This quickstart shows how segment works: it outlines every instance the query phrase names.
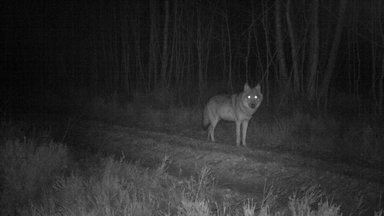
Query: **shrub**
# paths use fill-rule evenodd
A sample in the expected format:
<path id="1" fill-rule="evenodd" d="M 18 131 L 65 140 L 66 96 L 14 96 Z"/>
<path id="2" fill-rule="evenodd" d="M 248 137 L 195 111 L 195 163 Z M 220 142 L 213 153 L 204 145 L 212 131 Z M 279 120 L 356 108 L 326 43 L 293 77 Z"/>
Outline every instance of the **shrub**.
<path id="1" fill-rule="evenodd" d="M 323 193 L 319 190 L 317 186 L 312 186 L 307 189 L 301 197 L 298 197 L 296 193 L 289 198 L 288 206 L 293 216 L 341 216 L 340 210 L 340 206 L 333 205 L 327 201 L 320 201 L 325 197 Z M 317 205 L 317 211 L 316 208 L 316 203 Z"/>
<path id="2" fill-rule="evenodd" d="M 24 207 L 31 200 L 39 198 L 44 188 L 53 183 L 58 175 L 67 167 L 68 154 L 67 149 L 64 145 L 56 143 L 50 143 L 41 145 L 31 140 L 27 140 L 21 141 L 17 139 L 15 140 L 8 140 L 1 146 L 2 150 L 0 154 L 0 169 L 2 178 L 1 183 L 3 190 L 1 196 L 1 213 L 8 214 Z"/>
<path id="3" fill-rule="evenodd" d="M 67 178 L 62 178 L 56 182 L 51 193 L 46 195 L 42 203 L 38 204 L 34 203 L 30 209 L 29 215 L 52 215 L 52 212 L 60 212 L 60 215 L 133 215 L 137 216 L 156 215 L 162 209 L 166 209 L 168 203 L 176 203 L 180 200 L 175 197 L 174 188 L 174 182 L 165 175 L 163 166 L 156 170 L 147 170 L 134 165 L 108 158 L 103 160 L 101 168 L 96 168 L 94 172 L 89 176 L 72 175 Z M 176 206 L 170 206 L 175 210 Z"/>
<path id="4" fill-rule="evenodd" d="M 379 126 L 372 126 L 371 124 L 363 123 L 355 123 L 347 126 L 343 134 L 339 149 L 341 154 L 345 157 L 351 158 L 360 159 L 369 163 L 378 163 L 383 162 L 384 147 L 383 143 L 384 137 L 384 133 L 383 127 Z"/>

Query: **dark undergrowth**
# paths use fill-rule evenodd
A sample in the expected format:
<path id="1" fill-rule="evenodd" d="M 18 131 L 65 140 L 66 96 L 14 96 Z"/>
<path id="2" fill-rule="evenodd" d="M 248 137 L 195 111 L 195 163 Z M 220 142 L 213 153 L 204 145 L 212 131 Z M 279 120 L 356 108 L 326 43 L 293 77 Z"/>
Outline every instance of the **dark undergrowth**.
<path id="1" fill-rule="evenodd" d="M 304 106 L 302 102 L 297 102 L 293 105 L 286 104 L 281 105 L 281 101 L 264 101 L 259 110 L 255 113 L 248 130 L 247 140 L 250 148 L 290 152 L 328 160 L 379 168 L 384 166 L 384 124 L 381 118 L 357 112 L 358 109 L 346 101 L 349 97 L 343 96 L 343 100 L 335 101 L 328 114 L 320 113 L 309 106 Z M 206 139 L 206 135 L 202 135 L 202 112 L 204 104 L 192 106 L 183 106 L 177 103 L 180 99 L 169 90 L 160 90 L 147 94 L 139 94 L 129 97 L 122 97 L 119 93 L 106 96 L 95 96 L 84 90 L 76 90 L 66 94 L 44 94 L 44 99 L 37 99 L 27 105 L 14 107 L 8 106 L 3 106 L 4 113 L 32 112 L 43 113 L 49 112 L 74 118 L 96 119 L 116 124 L 139 127 L 149 130 L 158 130 L 166 132 L 181 133 L 188 135 L 185 131 L 196 131 L 202 139 Z"/>

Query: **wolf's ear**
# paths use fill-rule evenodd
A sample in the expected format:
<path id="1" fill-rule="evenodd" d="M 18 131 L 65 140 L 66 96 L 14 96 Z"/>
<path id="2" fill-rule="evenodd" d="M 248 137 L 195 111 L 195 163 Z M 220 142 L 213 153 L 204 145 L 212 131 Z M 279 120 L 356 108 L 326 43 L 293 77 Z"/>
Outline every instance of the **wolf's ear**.
<path id="1" fill-rule="evenodd" d="M 246 91 L 250 90 L 250 88 L 248 84 L 249 83 L 245 83 L 244 87 L 244 91 Z"/>
<path id="2" fill-rule="evenodd" d="M 256 88 L 255 86 L 256 91 L 260 92 L 261 91 L 261 87 L 260 84 L 257 84 Z"/>

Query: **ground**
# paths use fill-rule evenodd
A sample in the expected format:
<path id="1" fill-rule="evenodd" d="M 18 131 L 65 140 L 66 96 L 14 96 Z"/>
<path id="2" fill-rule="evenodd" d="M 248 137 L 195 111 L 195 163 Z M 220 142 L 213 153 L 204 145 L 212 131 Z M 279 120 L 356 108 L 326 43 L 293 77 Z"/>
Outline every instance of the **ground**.
<path id="1" fill-rule="evenodd" d="M 215 143 L 207 141 L 206 132 L 199 128 L 172 130 L 165 127 L 161 130 L 149 129 L 141 127 L 125 126 L 98 121 L 80 120 L 60 120 L 64 139 L 69 145 L 76 146 L 79 155 L 88 151 L 101 151 L 105 154 L 111 154 L 118 158 L 124 157 L 125 160 L 133 161 L 147 167 L 158 167 L 163 159 L 167 157 L 168 171 L 171 175 L 181 178 L 187 178 L 199 171 L 205 166 L 209 167 L 215 177 L 221 198 L 224 197 L 234 203 L 240 203 L 247 198 L 252 198 L 259 204 L 269 189 L 276 197 L 276 209 L 286 209 L 288 199 L 292 194 L 301 192 L 313 187 L 318 187 L 335 203 L 341 205 L 341 210 L 350 214 L 363 214 L 373 215 L 373 211 L 383 208 L 382 196 L 384 191 L 384 170 L 364 167 L 319 159 L 289 152 L 277 152 L 262 150 L 255 148 L 236 147 L 233 143 L 235 134 L 231 129 L 232 125 L 220 124 L 217 135 L 219 140 Z M 224 132 L 228 131 L 228 137 L 219 137 Z"/>

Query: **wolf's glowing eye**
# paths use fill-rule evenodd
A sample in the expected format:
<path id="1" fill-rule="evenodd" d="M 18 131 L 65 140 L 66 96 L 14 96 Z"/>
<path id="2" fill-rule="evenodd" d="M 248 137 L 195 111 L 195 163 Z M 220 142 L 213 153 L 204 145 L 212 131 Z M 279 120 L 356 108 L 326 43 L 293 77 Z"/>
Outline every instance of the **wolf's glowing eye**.
<path id="1" fill-rule="evenodd" d="M 250 99 L 252 97 L 248 95 L 248 99 Z"/>
<path id="2" fill-rule="evenodd" d="M 253 97 L 256 99 L 259 97 L 255 96 Z"/>

